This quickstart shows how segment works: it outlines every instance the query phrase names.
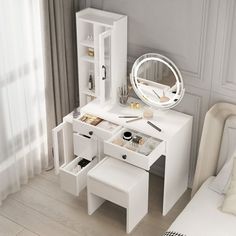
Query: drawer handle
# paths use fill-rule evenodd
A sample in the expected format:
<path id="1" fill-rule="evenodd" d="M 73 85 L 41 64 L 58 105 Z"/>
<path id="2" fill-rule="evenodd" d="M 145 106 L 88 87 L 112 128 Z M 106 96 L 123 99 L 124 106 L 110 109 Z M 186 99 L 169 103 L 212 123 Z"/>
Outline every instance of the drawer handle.
<path id="1" fill-rule="evenodd" d="M 127 159 L 127 155 L 123 154 L 125 155 L 122 155 L 123 160 L 124 159 Z"/>
<path id="2" fill-rule="evenodd" d="M 102 66 L 103 71 L 104 69 L 104 77 L 103 75 L 102 80 L 105 80 L 106 78 L 106 68 L 103 64 Z"/>
<path id="3" fill-rule="evenodd" d="M 89 135 L 93 135 L 93 131 L 89 131 Z"/>

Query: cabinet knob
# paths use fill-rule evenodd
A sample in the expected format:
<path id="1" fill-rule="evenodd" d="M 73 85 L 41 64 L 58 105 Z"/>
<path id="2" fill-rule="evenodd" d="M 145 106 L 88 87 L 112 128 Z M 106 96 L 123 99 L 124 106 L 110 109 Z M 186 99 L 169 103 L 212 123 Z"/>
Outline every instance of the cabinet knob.
<path id="1" fill-rule="evenodd" d="M 127 159 L 127 155 L 123 154 L 125 155 L 122 155 L 123 160 L 124 159 Z"/>
<path id="2" fill-rule="evenodd" d="M 93 135 L 93 131 L 89 131 L 89 135 Z"/>

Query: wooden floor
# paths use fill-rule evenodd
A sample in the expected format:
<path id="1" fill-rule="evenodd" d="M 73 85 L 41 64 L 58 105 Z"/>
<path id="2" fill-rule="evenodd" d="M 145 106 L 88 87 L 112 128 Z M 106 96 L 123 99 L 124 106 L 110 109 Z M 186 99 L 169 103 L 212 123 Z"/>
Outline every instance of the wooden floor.
<path id="1" fill-rule="evenodd" d="M 27 185 L 23 186 L 21 191 L 11 195 L 5 200 L 0 208 L 0 236 L 11 236 L 11 235 L 26 236 L 45 235 L 50 236 L 117 236 L 126 235 L 125 230 L 126 218 L 125 209 L 106 201 L 91 217 L 87 215 L 86 189 L 82 192 L 79 198 L 73 196 L 61 190 L 57 178 L 52 171 L 43 174 L 31 180 Z M 161 213 L 163 181 L 158 176 L 150 175 L 150 182 L 149 205 L 149 213 L 129 235 L 142 236 L 161 236 L 188 202 L 190 197 L 190 191 L 187 191 L 167 216 L 163 217 Z"/>

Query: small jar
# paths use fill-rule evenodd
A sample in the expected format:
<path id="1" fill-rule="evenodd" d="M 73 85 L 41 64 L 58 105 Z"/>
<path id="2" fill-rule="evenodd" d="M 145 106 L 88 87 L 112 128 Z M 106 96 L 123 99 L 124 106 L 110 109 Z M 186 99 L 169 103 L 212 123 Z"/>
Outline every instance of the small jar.
<path id="1" fill-rule="evenodd" d="M 135 108 L 138 109 L 140 109 L 140 103 L 136 102 L 135 104 Z"/>
<path id="2" fill-rule="evenodd" d="M 153 118 L 153 110 L 150 108 L 145 108 L 143 112 L 143 116 L 145 119 L 149 119 Z"/>
<path id="3" fill-rule="evenodd" d="M 123 139 L 127 141 L 130 141 L 132 138 L 132 133 L 129 131 L 127 131 L 123 133 Z"/>
<path id="4" fill-rule="evenodd" d="M 88 48 L 88 55 L 92 57 L 94 57 L 94 49 L 92 48 Z"/>

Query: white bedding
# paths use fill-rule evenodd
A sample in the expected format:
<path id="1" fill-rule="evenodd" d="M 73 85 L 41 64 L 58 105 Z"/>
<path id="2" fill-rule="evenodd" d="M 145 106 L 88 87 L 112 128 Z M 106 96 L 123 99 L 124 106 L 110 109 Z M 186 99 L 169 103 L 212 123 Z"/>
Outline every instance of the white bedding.
<path id="1" fill-rule="evenodd" d="M 186 207 L 183 211 L 172 224 L 168 231 L 175 231 L 186 235 L 187 236 L 236 236 L 236 216 L 231 215 L 223 213 L 218 209 L 221 205 L 223 200 L 223 195 L 221 195 L 208 188 L 209 185 L 214 178 L 215 177 L 210 177 L 201 187 L 194 197 Z"/>

